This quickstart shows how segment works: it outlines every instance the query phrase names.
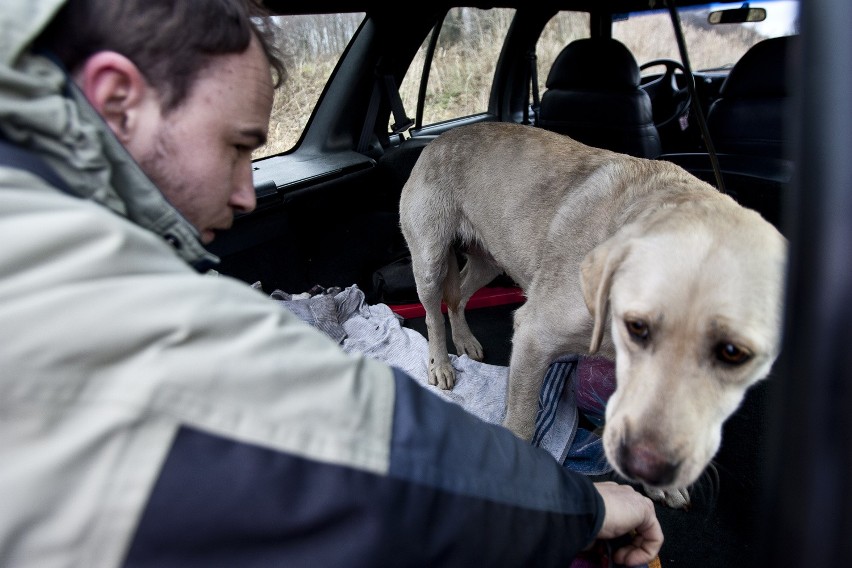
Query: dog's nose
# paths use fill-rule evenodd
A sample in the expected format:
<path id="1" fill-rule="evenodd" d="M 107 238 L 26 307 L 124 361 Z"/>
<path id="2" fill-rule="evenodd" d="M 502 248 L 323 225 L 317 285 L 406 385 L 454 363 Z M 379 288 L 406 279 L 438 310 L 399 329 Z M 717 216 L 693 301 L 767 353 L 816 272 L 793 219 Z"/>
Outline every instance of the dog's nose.
<path id="1" fill-rule="evenodd" d="M 679 464 L 668 460 L 657 451 L 647 445 L 641 444 L 631 445 L 624 443 L 620 446 L 619 461 L 625 474 L 631 478 L 655 486 L 669 485 L 673 480 Z"/>

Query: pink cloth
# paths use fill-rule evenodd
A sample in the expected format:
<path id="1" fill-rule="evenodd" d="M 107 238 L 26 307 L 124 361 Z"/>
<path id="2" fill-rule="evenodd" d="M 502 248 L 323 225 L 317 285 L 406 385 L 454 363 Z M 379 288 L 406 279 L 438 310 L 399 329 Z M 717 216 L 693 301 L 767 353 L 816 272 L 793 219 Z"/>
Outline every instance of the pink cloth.
<path id="1" fill-rule="evenodd" d="M 604 416 L 606 403 L 616 387 L 615 370 L 615 363 L 602 357 L 594 356 L 585 356 L 580 358 L 577 370 L 576 399 L 578 408 L 588 413 Z"/>

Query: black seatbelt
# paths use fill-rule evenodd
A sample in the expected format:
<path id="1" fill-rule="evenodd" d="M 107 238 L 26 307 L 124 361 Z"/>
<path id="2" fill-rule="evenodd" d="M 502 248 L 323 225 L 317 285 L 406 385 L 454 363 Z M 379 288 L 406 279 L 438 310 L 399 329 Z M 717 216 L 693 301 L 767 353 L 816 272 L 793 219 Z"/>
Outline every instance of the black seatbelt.
<path id="1" fill-rule="evenodd" d="M 40 177 L 49 184 L 69 194 L 74 195 L 69 185 L 35 152 L 22 147 L 9 141 L 4 137 L 0 135 L 0 166 L 5 166 L 24 170 Z"/>
<path id="2" fill-rule="evenodd" d="M 526 103 L 524 106 L 524 124 L 537 124 L 538 120 L 538 112 L 540 104 L 537 73 L 537 56 L 534 50 L 528 52 L 527 75 L 527 79 L 526 83 L 527 87 Z M 530 110 L 529 98 L 532 93 L 532 105 L 533 119 L 531 123 L 529 114 Z"/>
<path id="3" fill-rule="evenodd" d="M 675 0 L 665 0 L 664 2 L 668 9 L 675 33 L 675 37 L 677 41 L 682 62 L 687 80 L 687 86 L 692 99 L 692 105 L 708 154 L 715 177 L 718 189 L 722 194 L 727 193 L 714 144 L 709 133 L 704 114 L 700 104 L 700 100 L 696 91 L 695 80 L 688 57 L 686 43 L 675 4 Z"/>
<path id="4" fill-rule="evenodd" d="M 369 149 L 369 142 L 372 137 L 382 92 L 386 94 L 395 121 L 391 126 L 391 134 L 403 134 L 414 125 L 414 120 L 407 116 L 393 75 L 386 73 L 379 73 L 376 78 L 358 145 L 358 151 L 364 153 Z"/>
<path id="5" fill-rule="evenodd" d="M 386 93 L 388 97 L 395 122 L 391 125 L 392 133 L 397 134 L 404 133 L 414 125 L 414 120 L 407 116 L 399 92 L 394 76 L 387 72 L 383 77 Z"/>

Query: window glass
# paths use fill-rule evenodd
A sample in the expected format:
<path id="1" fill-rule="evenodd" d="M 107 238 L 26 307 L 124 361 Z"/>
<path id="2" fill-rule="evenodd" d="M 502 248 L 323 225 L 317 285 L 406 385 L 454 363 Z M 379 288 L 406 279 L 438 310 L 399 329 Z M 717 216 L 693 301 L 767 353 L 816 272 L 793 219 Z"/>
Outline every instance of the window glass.
<path id="1" fill-rule="evenodd" d="M 464 7 L 450 9 L 441 28 L 428 75 L 423 120 L 424 125 L 487 111 L 493 77 L 502 44 L 515 10 L 504 8 L 481 9 Z M 415 115 L 422 70 L 425 63 L 425 54 L 431 37 L 427 37 L 400 85 L 400 93 L 407 113 L 411 118 Z M 395 121 L 391 116 L 389 127 Z"/>
<path id="2" fill-rule="evenodd" d="M 338 14 L 296 15 L 274 17 L 276 40 L 286 60 L 288 76 L 286 81 L 276 90 L 269 130 L 268 143 L 252 153 L 255 159 L 281 153 L 293 148 L 300 137 L 326 83 L 339 59 L 364 17 L 365 13 L 343 13 Z"/>
<path id="3" fill-rule="evenodd" d="M 754 44 L 764 39 L 798 33 L 798 2 L 790 0 L 764 2 L 749 2 L 751 8 L 766 8 L 767 16 L 766 21 L 757 23 L 710 25 L 707 20 L 710 10 L 719 9 L 719 5 L 710 5 L 693 8 L 680 8 L 678 12 L 688 52 L 690 65 L 694 71 L 728 69 Z M 613 22 L 613 36 L 628 47 L 640 65 L 652 59 L 667 58 L 681 61 L 668 10 L 661 10 L 647 15 L 631 14 L 623 20 Z M 647 70 L 651 72 L 660 72 L 658 68 Z"/>
<path id="4" fill-rule="evenodd" d="M 543 92 L 549 71 L 556 58 L 565 46 L 575 39 L 587 38 L 590 34 L 590 19 L 588 13 L 563 11 L 556 14 L 546 25 L 537 43 L 536 48 L 539 92 Z"/>

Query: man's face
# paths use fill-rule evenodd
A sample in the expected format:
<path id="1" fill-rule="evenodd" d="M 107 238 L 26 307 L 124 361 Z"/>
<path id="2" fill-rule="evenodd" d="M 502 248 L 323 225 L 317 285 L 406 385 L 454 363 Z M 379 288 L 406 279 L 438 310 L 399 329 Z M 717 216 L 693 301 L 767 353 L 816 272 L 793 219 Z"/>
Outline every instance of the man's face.
<path id="1" fill-rule="evenodd" d="M 265 142 L 273 99 L 273 83 L 269 64 L 257 40 L 253 38 L 250 46 L 244 53 L 215 56 L 193 84 L 186 99 L 164 116 L 157 105 L 148 105 L 145 115 L 150 124 L 139 129 L 132 140 L 126 146 L 146 174 L 151 178 L 174 207 L 200 231 L 202 243 L 208 244 L 214 239 L 216 231 L 230 228 L 235 213 L 252 211 L 256 204 L 251 161 L 252 151 Z"/>

